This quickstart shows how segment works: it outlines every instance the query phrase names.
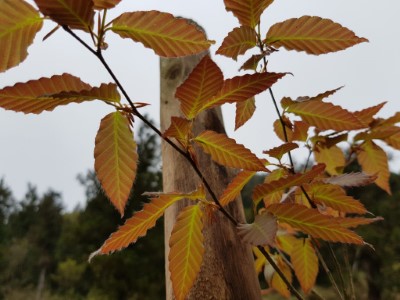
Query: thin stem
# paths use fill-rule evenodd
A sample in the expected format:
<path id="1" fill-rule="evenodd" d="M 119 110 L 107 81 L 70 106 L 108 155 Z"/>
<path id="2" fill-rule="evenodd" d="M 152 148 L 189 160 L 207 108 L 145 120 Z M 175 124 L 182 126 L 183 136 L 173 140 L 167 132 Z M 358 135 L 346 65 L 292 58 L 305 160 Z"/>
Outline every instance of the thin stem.
<path id="1" fill-rule="evenodd" d="M 330 243 L 327 243 L 329 252 L 332 258 L 336 269 L 340 280 L 340 284 L 342 288 L 342 289 L 345 299 L 347 299 L 347 291 L 343 275 L 342 269 L 338 260 L 336 256 Z"/>
<path id="2" fill-rule="evenodd" d="M 345 244 L 343 247 L 344 255 L 344 259 L 347 271 L 349 275 L 350 294 L 350 298 L 351 300 L 355 300 L 356 299 L 354 285 L 354 281 L 352 269 L 350 265 L 348 248 Z"/>

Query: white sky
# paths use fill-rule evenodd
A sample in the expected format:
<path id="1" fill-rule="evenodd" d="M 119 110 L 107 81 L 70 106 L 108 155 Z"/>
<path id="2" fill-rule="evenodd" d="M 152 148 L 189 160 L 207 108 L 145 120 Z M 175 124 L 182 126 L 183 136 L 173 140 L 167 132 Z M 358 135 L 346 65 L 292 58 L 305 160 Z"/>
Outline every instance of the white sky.
<path id="1" fill-rule="evenodd" d="M 276 0 L 262 17 L 261 27 L 265 33 L 272 24 L 290 18 L 305 15 L 315 15 L 331 19 L 353 30 L 359 36 L 368 38 L 370 42 L 361 44 L 344 51 L 319 57 L 282 50 L 269 57 L 269 70 L 277 72 L 292 72 L 294 76 L 287 76 L 272 87 L 278 100 L 285 96 L 310 96 L 345 85 L 343 89 L 330 98 L 332 102 L 352 110 L 358 110 L 385 101 L 389 101 L 378 116 L 387 117 L 400 109 L 398 92 L 400 73 L 400 2 L 395 0 L 370 1 L 360 0 L 339 0 L 333 1 L 307 0 Z M 12 189 L 18 200 L 25 193 L 28 181 L 35 184 L 41 193 L 50 187 L 62 193 L 67 209 L 72 209 L 75 205 L 84 201 L 84 191 L 75 178 L 79 174 L 93 168 L 93 156 L 94 140 L 101 118 L 112 110 L 98 101 L 79 105 L 74 104 L 37 115 L 26 115 L 0 109 L 0 175 Z M 29 48 L 30 55 L 22 64 L 0 75 L 0 87 L 65 72 L 72 74 L 93 85 L 112 81 L 96 59 L 61 29 L 45 42 L 41 42 L 44 35 L 54 27 L 54 23 L 47 21 L 45 26 L 38 35 L 34 45 Z M 136 43 L 109 33 L 107 42 L 110 46 L 104 55 L 134 101 L 151 103 L 152 107 L 145 109 L 157 123 L 159 118 L 159 81 L 158 58 L 153 52 Z M 159 0 L 133 1 L 123 0 L 117 8 L 109 12 L 110 20 L 124 11 L 149 10 L 159 10 L 194 19 L 204 27 L 209 37 L 218 43 L 210 49 L 213 54 L 228 32 L 239 24 L 232 14 L 225 11 L 222 0 Z M 225 105 L 223 109 L 226 127 L 229 134 L 258 154 L 279 144 L 272 131 L 272 122 L 277 118 L 267 92 L 257 97 L 257 110 L 254 118 L 234 134 L 234 105 Z M 219 55 L 213 55 L 217 63 L 223 70 L 226 79 L 240 74 L 236 72 L 246 57 L 241 56 L 237 63 Z M 390 168 L 396 172 L 400 171 L 398 152 Z"/>

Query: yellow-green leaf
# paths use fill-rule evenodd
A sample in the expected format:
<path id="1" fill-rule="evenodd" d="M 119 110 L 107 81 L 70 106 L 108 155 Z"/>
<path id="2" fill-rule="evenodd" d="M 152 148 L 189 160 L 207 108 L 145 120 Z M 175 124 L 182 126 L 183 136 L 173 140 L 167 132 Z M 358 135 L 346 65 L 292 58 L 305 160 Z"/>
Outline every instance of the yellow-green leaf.
<path id="1" fill-rule="evenodd" d="M 15 66 L 24 61 L 28 54 L 27 49 L 32 43 L 36 34 L 42 27 L 43 22 L 37 11 L 29 4 L 21 0 L 15 0 L 11 1 L 0 1 L 0 73 Z"/>
<path id="2" fill-rule="evenodd" d="M 37 80 L 31 80 L 25 83 L 18 83 L 13 86 L 7 87 L 0 90 L 0 107 L 18 112 L 39 114 L 44 111 L 50 111 L 59 106 L 71 103 L 78 103 L 94 99 L 92 96 L 90 99 L 82 99 L 66 97 L 67 98 L 54 97 L 54 96 L 63 92 L 76 92 L 89 91 L 93 89 L 91 86 L 83 82 L 77 77 L 65 73 L 61 75 L 55 75 L 49 78 L 41 78 Z"/>
<path id="3" fill-rule="evenodd" d="M 201 188 L 189 194 L 172 193 L 165 193 L 167 194 L 160 193 L 146 194 L 149 195 L 154 195 L 150 203 L 146 203 L 141 211 L 136 212 L 131 218 L 126 221 L 124 225 L 120 226 L 117 231 L 112 234 L 96 252 L 92 253 L 90 259 L 99 254 L 108 254 L 126 247 L 130 244 L 136 242 L 138 238 L 145 236 L 149 229 L 155 226 L 156 221 L 163 215 L 165 210 L 171 205 L 176 202 L 183 199 L 195 200 L 200 199 L 205 199 L 205 192 L 203 188 Z"/>
<path id="4" fill-rule="evenodd" d="M 136 42 L 142 43 L 145 47 L 153 49 L 157 55 L 165 57 L 177 57 L 195 54 L 207 50 L 214 41 L 208 41 L 204 32 L 199 27 L 194 24 L 190 23 L 187 19 L 175 17 L 170 14 L 157 11 L 137 11 L 124 13 L 117 18 L 112 23 L 111 30 L 124 38 L 129 38 Z"/>
<path id="5" fill-rule="evenodd" d="M 257 36 L 255 31 L 253 28 L 246 26 L 242 26 L 233 29 L 224 39 L 222 44 L 215 53 L 220 54 L 234 59 L 235 61 L 239 55 L 244 54 L 248 50 L 256 46 Z"/>
<path id="6" fill-rule="evenodd" d="M 272 214 L 268 213 L 264 213 L 260 215 L 256 215 L 253 223 L 249 224 L 240 224 L 237 226 L 238 234 L 242 239 L 246 243 L 250 244 L 254 246 L 262 245 L 264 246 L 271 245 L 271 246 L 275 244 L 275 239 L 278 227 L 277 220 Z"/>
<path id="7" fill-rule="evenodd" d="M 343 151 L 339 147 L 335 145 L 331 147 L 326 147 L 324 144 L 315 146 L 313 153 L 315 158 L 316 162 L 321 163 L 326 163 L 326 171 L 331 175 L 337 175 L 341 173 L 346 163 L 345 157 Z"/>
<path id="8" fill-rule="evenodd" d="M 273 3 L 273 0 L 224 0 L 225 6 L 227 11 L 231 11 L 237 17 L 239 21 L 242 25 L 249 26 L 253 28 L 259 23 L 261 15 L 267 7 Z"/>
<path id="9" fill-rule="evenodd" d="M 48 16 L 57 23 L 62 26 L 68 26 L 73 29 L 78 29 L 83 30 L 89 32 L 89 28 L 93 28 L 94 5 L 92 0 L 34 0 L 40 10 L 44 15 Z"/>
<path id="10" fill-rule="evenodd" d="M 170 127 L 164 132 L 164 136 L 168 137 L 172 137 L 176 139 L 184 148 L 187 148 L 189 144 L 189 137 L 191 136 L 192 122 L 183 118 L 177 117 L 172 117 Z"/>
<path id="11" fill-rule="evenodd" d="M 236 130 L 246 123 L 252 116 L 254 113 L 256 108 L 255 103 L 255 99 L 256 98 L 252 97 L 244 101 L 238 102 L 236 104 L 235 128 L 235 130 Z"/>
<path id="12" fill-rule="evenodd" d="M 220 90 L 223 84 L 223 75 L 220 69 L 210 57 L 209 55 L 206 55 L 193 70 L 186 80 L 176 90 L 175 96 L 181 103 L 181 110 L 187 119 L 191 120 L 197 116 L 201 109 L 207 102 L 211 98 Z"/>
<path id="13" fill-rule="evenodd" d="M 109 114 L 102 119 L 95 141 L 95 148 L 94 152 L 95 164 L 95 170 L 102 187 L 112 203 L 122 216 L 136 175 L 138 155 L 129 120 L 125 115 L 117 111 Z"/>
<path id="14" fill-rule="evenodd" d="M 169 261 L 169 267 L 174 294 L 177 300 L 184 300 L 190 291 L 200 270 L 203 259 L 204 252 L 203 237 L 202 228 L 203 230 L 203 219 L 202 221 L 203 212 L 199 205 L 192 205 L 182 209 L 178 216 L 170 237 L 169 243 L 170 247 L 170 252 L 168 257 Z"/>
<path id="15" fill-rule="evenodd" d="M 336 131 L 361 129 L 366 126 L 358 120 L 352 113 L 347 110 L 333 104 L 320 101 L 307 101 L 292 104 L 288 106 L 287 111 L 295 114 L 299 116 L 306 122 L 310 125 L 316 127 L 321 130 L 327 130 L 331 129 Z"/>
<path id="16" fill-rule="evenodd" d="M 384 150 L 372 141 L 367 141 L 361 145 L 360 149 L 357 153 L 357 158 L 364 172 L 370 175 L 376 175 L 378 176 L 375 182 L 378 186 L 384 190 L 389 194 L 391 194 L 391 191 L 389 183 L 390 172 L 389 172 L 387 155 Z"/>
<path id="17" fill-rule="evenodd" d="M 308 294 L 315 284 L 316 279 L 318 272 L 318 258 L 309 238 L 306 239 L 296 239 L 291 253 L 291 260 L 297 279 L 298 279 L 304 293 Z"/>
<path id="18" fill-rule="evenodd" d="M 324 215 L 320 213 L 315 209 L 308 208 L 302 205 L 296 204 L 287 203 L 283 204 L 273 204 L 267 207 L 267 211 L 273 214 L 277 217 L 279 222 L 284 222 L 316 238 L 320 238 L 327 241 L 358 244 L 364 244 L 362 238 L 355 233 L 341 226 L 335 218 L 330 216 Z"/>
<path id="19" fill-rule="evenodd" d="M 267 34 L 265 41 L 267 45 L 277 47 L 283 47 L 289 50 L 304 51 L 309 54 L 317 55 L 322 54 L 339 51 L 355 45 L 359 43 L 368 41 L 367 39 L 358 37 L 350 30 L 331 20 L 313 16 L 304 16 L 302 17 L 289 19 L 271 26 Z"/>
<path id="20" fill-rule="evenodd" d="M 243 188 L 250 180 L 256 173 L 257 172 L 249 171 L 241 171 L 229 184 L 220 197 L 219 201 L 220 201 L 221 205 L 224 206 L 228 204 L 236 198 L 240 193 Z"/>
<path id="21" fill-rule="evenodd" d="M 218 163 L 229 167 L 253 171 L 266 171 L 265 167 L 261 160 L 256 157 L 253 153 L 242 145 L 236 143 L 235 139 L 228 138 L 225 134 L 221 134 L 211 131 L 204 131 L 193 140 L 207 153 L 210 154 L 212 159 Z"/>

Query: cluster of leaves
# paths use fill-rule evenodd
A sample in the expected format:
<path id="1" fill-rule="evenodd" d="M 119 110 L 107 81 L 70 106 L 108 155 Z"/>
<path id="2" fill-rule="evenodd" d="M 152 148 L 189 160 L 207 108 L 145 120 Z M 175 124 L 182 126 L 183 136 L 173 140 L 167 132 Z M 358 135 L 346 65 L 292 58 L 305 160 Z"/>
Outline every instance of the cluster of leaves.
<path id="1" fill-rule="evenodd" d="M 286 74 L 267 72 L 267 56 L 282 48 L 318 55 L 342 50 L 367 40 L 358 37 L 350 30 L 330 20 L 311 16 L 289 19 L 271 26 L 265 35 L 261 31 L 260 16 L 274 1 L 224 0 L 225 6 L 239 20 L 240 26 L 232 30 L 223 41 L 216 53 L 235 59 L 251 48 L 259 49 L 259 53 L 250 57 L 240 69 L 254 72 L 228 79 L 223 78 L 222 72 L 210 56 L 206 55 L 176 92 L 176 97 L 180 102 L 183 117 L 172 117 L 170 128 L 162 134 L 163 138 L 197 168 L 194 147 L 200 148 L 219 164 L 241 170 L 221 195 L 207 200 L 206 191 L 213 195 L 203 177 L 203 185 L 191 193 L 150 194 L 150 201 L 112 235 L 93 255 L 110 253 L 124 248 L 146 234 L 169 206 L 183 199 L 193 200 L 193 204 L 180 212 L 170 239 L 171 251 L 169 255 L 171 278 L 176 299 L 184 299 L 189 292 L 200 269 L 204 253 L 202 228 L 207 216 L 203 211 L 217 209 L 228 215 L 224 207 L 232 201 L 256 172 L 268 172 L 265 183 L 256 186 L 253 193 L 255 220 L 252 224 L 237 224 L 238 232 L 245 242 L 255 245 L 256 264 L 258 271 L 263 267 L 269 284 L 284 295 L 289 296 L 288 284 L 292 280 L 292 268 L 304 292 L 308 293 L 313 288 L 318 269 L 318 239 L 334 242 L 364 244 L 364 240 L 349 228 L 373 222 L 380 218 L 348 217 L 348 214 L 364 215 L 367 211 L 358 200 L 346 195 L 345 187 L 361 186 L 374 182 L 390 194 L 388 165 L 386 154 L 375 141 L 380 140 L 395 148 L 399 148 L 400 128 L 395 125 L 400 121 L 399 113 L 386 120 L 374 117 L 385 103 L 356 112 L 352 112 L 324 100 L 339 89 L 324 92 L 314 97 L 282 98 L 281 105 L 283 110 L 273 127 L 283 144 L 264 152 L 270 159 L 260 159 L 244 146 L 223 134 L 207 130 L 193 137 L 191 128 L 195 119 L 202 111 L 229 103 L 236 103 L 236 129 L 246 123 L 256 109 L 254 96 L 268 89 Z M 138 158 L 132 129 L 134 118 L 147 122 L 137 109 L 145 104 L 132 102 L 103 58 L 102 52 L 108 46 L 105 40 L 106 32 L 110 31 L 151 48 L 158 56 L 175 57 L 205 52 L 213 42 L 208 40 L 200 28 L 187 20 L 157 11 L 140 11 L 124 13 L 110 22 L 106 21 L 106 11 L 116 5 L 120 1 L 46 0 L 35 0 L 41 14 L 55 22 L 94 54 L 110 73 L 115 82 L 92 87 L 75 76 L 64 74 L 17 84 L 0 90 L 0 107 L 26 113 L 37 113 L 71 103 L 99 100 L 114 107 L 115 111 L 104 117 L 101 121 L 95 144 L 95 170 L 103 189 L 122 216 L 136 175 Z M 1 1 L 0 51 L 5 54 L 0 58 L 0 70 L 3 71 L 20 63 L 28 55 L 26 50 L 41 27 L 43 18 L 33 7 L 21 0 Z M 310 169 L 306 166 L 303 172 L 295 173 L 291 152 L 303 145 L 311 151 L 317 164 Z M 364 173 L 343 174 L 343 169 L 356 156 Z M 93 49 L 72 30 L 80 30 L 90 35 L 94 43 Z M 347 141 L 350 145 L 347 159 L 338 144 Z M 272 272 L 265 256 L 272 256 L 275 262 Z M 290 166 L 282 162 L 283 155 L 289 156 Z M 121 103 L 120 90 L 129 105 Z M 354 131 L 358 133 L 350 140 L 349 133 Z M 97 13 L 97 29 L 94 20 Z"/>

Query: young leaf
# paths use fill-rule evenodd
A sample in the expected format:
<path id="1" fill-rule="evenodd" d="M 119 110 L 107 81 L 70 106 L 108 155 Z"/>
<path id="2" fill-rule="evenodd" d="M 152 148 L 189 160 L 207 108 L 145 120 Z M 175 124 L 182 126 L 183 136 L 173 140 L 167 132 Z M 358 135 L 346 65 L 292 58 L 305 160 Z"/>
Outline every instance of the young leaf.
<path id="1" fill-rule="evenodd" d="M 37 80 L 31 80 L 25 83 L 18 83 L 13 86 L 7 87 L 0 90 L 0 107 L 18 112 L 39 114 L 44 111 L 50 111 L 59 106 L 71 103 L 78 103 L 94 99 L 93 97 L 84 99 L 65 97 L 67 98 L 52 97 L 63 92 L 80 92 L 85 91 L 85 93 L 93 89 L 91 86 L 83 82 L 77 77 L 65 73 L 61 75 L 55 75 L 50 78 L 41 78 Z"/>
<path id="2" fill-rule="evenodd" d="M 175 138 L 184 148 L 187 148 L 189 144 L 189 137 L 191 133 L 192 123 L 192 122 L 183 118 L 177 117 L 172 117 L 171 120 L 171 124 L 169 128 L 164 132 L 164 136 L 171 137 Z"/>
<path id="3" fill-rule="evenodd" d="M 242 26 L 233 29 L 223 41 L 222 45 L 218 49 L 215 54 L 220 54 L 237 60 L 237 56 L 243 54 L 248 50 L 256 46 L 257 35 L 254 29 L 250 27 L 246 26 Z"/>
<path id="4" fill-rule="evenodd" d="M 334 176 L 323 179 L 323 183 L 324 182 L 329 184 L 338 185 L 342 187 L 355 187 L 364 186 L 372 183 L 376 180 L 377 176 L 375 175 L 368 175 L 364 173 L 357 172 L 355 173 L 349 173 L 336 176 Z"/>
<path id="5" fill-rule="evenodd" d="M 170 247 L 170 252 L 168 257 L 169 261 L 169 267 L 174 294 L 177 300 L 184 300 L 190 291 L 200 270 L 203 258 L 204 250 L 202 228 L 203 230 L 203 212 L 199 205 L 192 205 L 184 208 L 180 211 L 170 237 L 169 243 Z"/>
<path id="6" fill-rule="evenodd" d="M 240 68 L 239 71 L 244 70 L 249 70 L 256 71 L 258 67 L 259 62 L 266 56 L 270 54 L 271 53 L 265 52 L 261 54 L 252 55 Z"/>
<path id="7" fill-rule="evenodd" d="M 12 1 L 0 1 L 0 73 L 19 64 L 24 61 L 28 54 L 27 49 L 32 43 L 37 33 L 42 27 L 43 22 L 37 11 L 29 4 L 21 0 L 16 0 Z"/>
<path id="8" fill-rule="evenodd" d="M 229 184 L 220 197 L 219 201 L 220 201 L 221 205 L 224 206 L 228 204 L 236 198 L 240 193 L 243 188 L 250 180 L 256 173 L 257 172 L 247 171 L 241 171 Z"/>
<path id="9" fill-rule="evenodd" d="M 253 201 L 257 202 L 264 197 L 269 194 L 277 191 L 282 190 L 289 188 L 293 186 L 299 186 L 308 183 L 312 180 L 318 175 L 323 172 L 325 168 L 325 164 L 318 164 L 311 169 L 307 172 L 303 174 L 296 174 L 267 183 L 260 184 L 255 187 L 253 193 Z"/>
<path id="10" fill-rule="evenodd" d="M 100 9 L 98 10 L 106 9 L 110 9 L 116 6 L 122 0 L 93 0 L 94 4 L 94 9 Z"/>
<path id="11" fill-rule="evenodd" d="M 323 19 L 319 17 L 311 16 L 302 16 L 304 17 L 290 19 L 272 26 L 269 30 L 266 37 L 265 43 L 270 46 L 279 47 L 283 47 L 289 50 L 304 51 L 309 54 L 317 55 L 322 54 L 339 51 L 355 45 L 359 43 L 368 41 L 367 39 L 358 37 L 350 30 L 328 19 Z"/>
<path id="12" fill-rule="evenodd" d="M 187 194 L 172 193 L 168 194 L 146 194 L 154 196 L 149 203 L 147 203 L 143 206 L 143 210 L 136 212 L 131 218 L 126 221 L 124 225 L 120 226 L 117 231 L 111 234 L 111 235 L 97 251 L 91 254 L 90 259 L 99 254 L 108 254 L 126 247 L 130 244 L 136 242 L 138 238 L 145 236 L 149 229 L 155 226 L 156 221 L 164 214 L 164 212 L 169 206 L 178 201 L 186 198 L 192 200 L 201 199 L 205 199 L 205 194 L 204 189 L 201 188 L 191 193 Z"/>
<path id="13" fill-rule="evenodd" d="M 122 14 L 112 22 L 111 30 L 124 38 L 129 38 L 136 42 L 141 42 L 145 47 L 153 49 L 157 55 L 165 57 L 177 57 L 195 54 L 207 50 L 214 41 L 208 41 L 204 32 L 197 26 L 182 18 L 177 18 L 170 14 L 157 11 L 137 11 Z"/>
<path id="14" fill-rule="evenodd" d="M 316 279 L 318 272 L 318 258 L 309 238 L 305 239 L 296 239 L 291 254 L 291 260 L 297 278 L 305 294 L 308 294 L 315 284 Z"/>
<path id="15" fill-rule="evenodd" d="M 359 201 L 354 199 L 353 197 L 347 196 L 345 191 L 341 187 L 337 185 L 323 184 L 316 184 L 311 186 L 310 193 L 314 201 L 319 204 L 323 204 L 332 208 L 339 211 L 347 213 L 365 214 L 367 211 L 363 204 Z"/>
<path id="16" fill-rule="evenodd" d="M 193 140 L 207 153 L 210 154 L 212 159 L 218 163 L 229 167 L 253 171 L 266 171 L 264 164 L 249 150 L 242 145 L 236 143 L 235 139 L 228 138 L 225 134 L 221 134 L 211 131 L 204 131 Z"/>
<path id="17" fill-rule="evenodd" d="M 263 153 L 275 158 L 279 160 L 281 160 L 282 156 L 287 153 L 299 147 L 298 144 L 289 142 L 291 143 L 286 143 L 281 145 L 277 147 L 275 147 L 269 150 L 263 151 Z"/>
<path id="18" fill-rule="evenodd" d="M 357 153 L 357 159 L 365 173 L 378 176 L 375 182 L 378 186 L 384 190 L 389 194 L 391 194 L 391 188 L 390 190 L 389 180 L 390 172 L 389 172 L 387 156 L 384 150 L 373 142 L 371 141 L 367 141 L 361 145 L 360 149 Z"/>
<path id="19" fill-rule="evenodd" d="M 379 104 L 378 105 L 367 108 L 360 111 L 353 112 L 354 116 L 364 123 L 365 124 L 369 125 L 374 119 L 374 115 L 380 111 L 382 107 L 387 103 L 385 102 Z"/>
<path id="20" fill-rule="evenodd" d="M 205 103 L 201 109 L 203 110 L 227 103 L 232 103 L 236 102 L 245 101 L 250 98 L 264 91 L 270 87 L 279 79 L 286 75 L 285 73 L 257 73 L 253 74 L 248 74 L 241 76 L 237 76 L 231 79 L 227 79 L 224 83 L 222 88 L 215 96 Z"/>
<path id="21" fill-rule="evenodd" d="M 83 30 L 89 32 L 89 28 L 93 28 L 94 8 L 93 1 L 81 0 L 34 0 L 40 10 L 44 15 L 48 16 L 57 23 L 62 26 L 66 25 L 73 29 L 78 29 Z"/>
<path id="22" fill-rule="evenodd" d="M 188 120 L 195 118 L 200 111 L 202 106 L 206 104 L 208 100 L 214 96 L 222 87 L 223 83 L 223 75 L 220 69 L 210 57 L 209 55 L 206 55 L 194 69 L 184 83 L 177 88 L 175 96 L 181 103 L 181 110 Z"/>
<path id="23" fill-rule="evenodd" d="M 343 151 L 339 147 L 335 145 L 328 148 L 324 144 L 320 145 L 316 145 L 313 152 L 316 163 L 326 163 L 326 171 L 331 175 L 336 175 L 340 174 L 346 163 L 345 157 Z"/>
<path id="24" fill-rule="evenodd" d="M 65 91 L 50 96 L 55 99 L 62 99 L 77 102 L 81 102 L 93 100 L 97 99 L 102 100 L 108 102 L 120 102 L 120 95 L 117 88 L 117 85 L 113 83 L 103 84 L 99 87 L 95 87 L 87 90 L 75 91 Z"/>
<path id="25" fill-rule="evenodd" d="M 268 246 L 266 245 L 271 245 L 271 246 L 275 244 L 275 239 L 278 227 L 276 219 L 272 214 L 268 213 L 263 213 L 263 214 L 255 216 L 255 221 L 251 224 L 239 224 L 237 227 L 239 236 L 241 237 L 244 242 L 250 244 L 254 246 L 261 245 Z"/>
<path id="26" fill-rule="evenodd" d="M 305 207 L 305 206 L 297 204 L 286 203 L 284 204 L 273 204 L 268 206 L 267 210 L 278 218 L 278 221 L 286 223 L 316 238 L 320 238 L 327 241 L 358 244 L 364 244 L 362 238 L 355 233 L 343 227 L 332 217 L 320 214 L 317 210 Z"/>
<path id="27" fill-rule="evenodd" d="M 236 130 L 246 123 L 252 116 L 254 113 L 256 108 L 255 103 L 255 99 L 256 98 L 252 97 L 244 101 L 238 102 L 236 104 L 236 109 L 235 126 L 235 130 Z"/>
<path id="28" fill-rule="evenodd" d="M 130 193 L 136 175 L 138 155 L 136 149 L 136 144 L 133 138 L 133 133 L 130 127 L 129 119 L 123 114 L 117 111 L 109 114 L 102 119 L 95 141 L 94 157 L 95 159 L 95 170 L 102 187 L 112 203 L 120 213 L 122 218 L 124 213 L 124 209 Z"/>
<path id="29" fill-rule="evenodd" d="M 347 110 L 333 104 L 320 101 L 307 101 L 292 104 L 288 106 L 287 111 L 295 114 L 299 116 L 306 122 L 310 125 L 316 127 L 321 130 L 327 130 L 331 129 L 336 131 L 351 130 L 361 129 L 366 126 L 358 120 L 354 115 Z"/>
<path id="30" fill-rule="evenodd" d="M 227 11 L 231 11 L 238 19 L 241 24 L 253 28 L 259 23 L 261 15 L 268 6 L 272 4 L 273 0 L 224 0 L 225 6 Z"/>

